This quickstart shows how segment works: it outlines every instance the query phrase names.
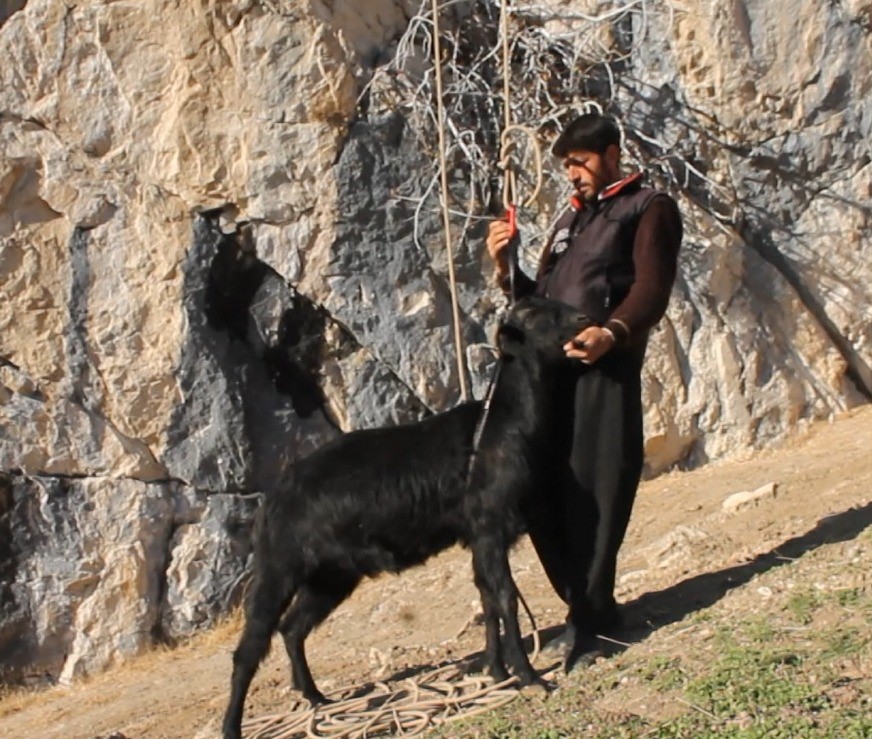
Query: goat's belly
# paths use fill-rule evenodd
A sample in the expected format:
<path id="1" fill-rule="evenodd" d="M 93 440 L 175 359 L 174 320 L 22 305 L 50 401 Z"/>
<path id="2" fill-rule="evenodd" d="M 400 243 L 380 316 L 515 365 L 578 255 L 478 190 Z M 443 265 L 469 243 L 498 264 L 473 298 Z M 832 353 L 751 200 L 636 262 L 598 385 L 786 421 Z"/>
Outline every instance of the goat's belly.
<path id="1" fill-rule="evenodd" d="M 389 536 L 370 537 L 367 541 L 351 548 L 356 569 L 367 576 L 374 576 L 384 572 L 399 573 L 409 568 L 423 563 L 431 557 L 443 551 L 459 541 L 458 532 L 447 527 L 438 530 L 409 528 L 403 531 L 392 532 Z"/>

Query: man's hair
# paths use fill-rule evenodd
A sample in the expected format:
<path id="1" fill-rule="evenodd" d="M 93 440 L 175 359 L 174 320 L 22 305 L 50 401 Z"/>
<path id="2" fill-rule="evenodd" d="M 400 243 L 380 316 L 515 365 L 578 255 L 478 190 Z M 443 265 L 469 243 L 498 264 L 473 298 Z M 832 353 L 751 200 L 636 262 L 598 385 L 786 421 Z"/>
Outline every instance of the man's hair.
<path id="1" fill-rule="evenodd" d="M 621 140 L 620 130 L 612 118 L 596 113 L 587 113 L 576 118 L 569 123 L 558 137 L 552 147 L 552 153 L 558 157 L 564 158 L 572 151 L 590 151 L 600 154 L 604 153 L 609 146 L 614 144 L 620 146 Z"/>

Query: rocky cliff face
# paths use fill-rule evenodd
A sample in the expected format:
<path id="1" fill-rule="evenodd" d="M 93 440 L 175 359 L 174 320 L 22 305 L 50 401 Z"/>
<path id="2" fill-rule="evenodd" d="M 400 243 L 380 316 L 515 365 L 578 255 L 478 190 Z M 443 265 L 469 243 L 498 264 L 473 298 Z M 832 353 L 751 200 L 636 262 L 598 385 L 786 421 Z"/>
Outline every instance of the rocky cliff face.
<path id="1" fill-rule="evenodd" d="M 420 11 L 418 1 L 243 0 L 195 3 L 23 0 L 0 3 L 0 347 L 0 658 L 5 679 L 48 672 L 68 678 L 97 669 L 158 639 L 176 639 L 208 623 L 238 597 L 255 500 L 244 496 L 279 485 L 296 458 L 345 429 L 406 421 L 453 405 L 459 398 L 445 248 L 429 135 L 399 99 L 411 80 L 433 81 L 424 45 L 390 66 Z M 778 440 L 809 421 L 872 398 L 869 205 L 872 188 L 872 3 L 744 0 L 733 3 L 647 1 L 611 22 L 608 3 L 590 4 L 607 64 L 591 66 L 588 89 L 624 121 L 628 153 L 679 198 L 687 227 L 680 274 L 667 317 L 653 334 L 645 379 L 648 472 L 698 464 Z M 481 221 L 453 218 L 462 335 L 471 388 L 480 397 L 493 358 L 487 345 L 501 300 L 485 276 Z M 578 5 L 554 0 L 512 22 L 560 34 L 581 24 Z M 457 7 L 444 17 L 449 29 L 497 16 Z M 538 203 L 544 219 L 558 200 L 553 187 Z"/>

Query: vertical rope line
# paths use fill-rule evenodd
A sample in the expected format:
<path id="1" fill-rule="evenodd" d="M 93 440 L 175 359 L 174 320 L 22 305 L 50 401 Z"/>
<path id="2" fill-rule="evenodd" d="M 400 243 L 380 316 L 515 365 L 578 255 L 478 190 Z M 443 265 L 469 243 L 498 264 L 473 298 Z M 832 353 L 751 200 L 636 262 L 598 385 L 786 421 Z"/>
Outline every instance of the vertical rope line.
<path id="1" fill-rule="evenodd" d="M 448 193 L 447 170 L 445 150 L 443 93 L 441 67 L 441 49 L 437 0 L 432 0 L 433 24 L 433 40 L 434 62 L 437 102 L 437 122 L 443 226 L 448 265 L 456 359 L 462 400 L 467 401 L 469 397 L 467 388 L 458 300 L 450 230 L 450 216 L 448 208 Z"/>
<path id="2" fill-rule="evenodd" d="M 511 120 L 510 97 L 510 52 L 508 26 L 508 0 L 501 0 L 501 28 L 502 44 L 504 123 L 504 131 L 510 130 L 512 126 Z M 510 165 L 505 168 L 505 200 L 514 205 L 516 196 L 515 179 L 515 174 Z"/>

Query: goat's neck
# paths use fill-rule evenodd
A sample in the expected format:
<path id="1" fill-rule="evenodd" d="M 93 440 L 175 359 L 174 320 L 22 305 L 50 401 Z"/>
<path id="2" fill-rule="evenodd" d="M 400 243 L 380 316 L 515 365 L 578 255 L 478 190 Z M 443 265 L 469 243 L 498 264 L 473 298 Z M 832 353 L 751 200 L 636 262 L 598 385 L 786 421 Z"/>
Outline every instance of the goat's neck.
<path id="1" fill-rule="evenodd" d="M 504 360 L 493 391 L 490 413 L 495 419 L 502 417 L 501 422 L 492 424 L 494 428 L 503 430 L 518 439 L 518 433 L 525 441 L 530 441 L 548 425 L 552 400 L 550 396 L 552 387 L 548 377 L 537 363 L 516 359 L 509 361 Z"/>

